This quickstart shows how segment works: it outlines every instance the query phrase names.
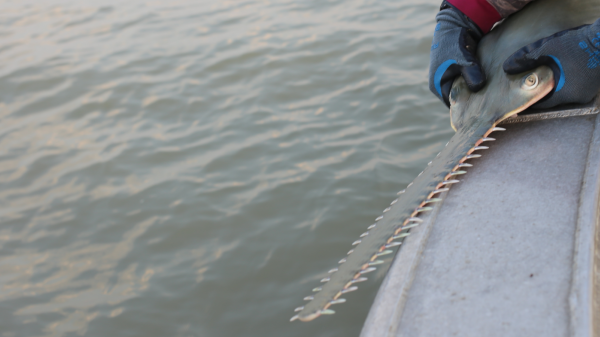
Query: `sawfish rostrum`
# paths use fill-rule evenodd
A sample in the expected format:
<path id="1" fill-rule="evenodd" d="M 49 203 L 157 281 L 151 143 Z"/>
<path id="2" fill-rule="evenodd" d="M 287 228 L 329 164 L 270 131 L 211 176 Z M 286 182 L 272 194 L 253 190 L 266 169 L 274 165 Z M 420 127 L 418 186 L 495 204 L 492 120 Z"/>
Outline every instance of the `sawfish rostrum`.
<path id="1" fill-rule="evenodd" d="M 488 78 L 486 86 L 477 93 L 470 92 L 461 77 L 454 81 L 450 96 L 451 110 L 451 124 L 456 132 L 447 145 L 425 169 L 406 189 L 399 192 L 398 196 L 353 244 L 352 248 L 335 269 L 331 269 L 328 276 L 321 280 L 323 284 L 313 289 L 314 294 L 306 297 L 308 303 L 296 309 L 297 314 L 290 320 L 310 321 L 321 315 L 333 314 L 332 305 L 346 302 L 342 295 L 358 289 L 358 283 L 367 280 L 366 276 L 384 262 L 378 258 L 393 252 L 410 233 L 410 229 L 422 222 L 419 215 L 432 209 L 430 204 L 441 201 L 439 194 L 448 190 L 452 184 L 458 183 L 461 175 L 467 173 L 473 159 L 480 157 L 482 151 L 488 148 L 485 144 L 494 140 L 489 136 L 492 132 L 505 130 L 496 126 L 503 120 L 512 117 L 540 100 L 554 89 L 554 75 L 550 68 L 543 66 L 527 73 L 508 76 L 502 70 L 502 62 L 518 48 L 561 30 L 592 22 L 600 16 L 600 1 L 576 0 L 571 1 L 549 0 L 538 0 L 508 19 L 484 38 L 480 43 L 478 55 Z"/>

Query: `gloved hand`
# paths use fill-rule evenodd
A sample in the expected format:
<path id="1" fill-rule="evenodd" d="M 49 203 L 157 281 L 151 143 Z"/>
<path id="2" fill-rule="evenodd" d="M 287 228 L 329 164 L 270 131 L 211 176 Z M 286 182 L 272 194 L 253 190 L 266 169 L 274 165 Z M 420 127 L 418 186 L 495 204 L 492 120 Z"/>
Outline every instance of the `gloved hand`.
<path id="1" fill-rule="evenodd" d="M 593 24 L 582 26 L 560 32 L 548 37 L 539 40 L 520 49 L 508 58 L 503 65 L 504 71 L 509 74 L 518 74 L 535 68 L 541 65 L 547 65 L 553 69 L 555 81 L 555 89 L 537 104 L 534 108 L 547 108 L 566 103 L 586 103 L 592 100 L 600 89 L 600 19 Z"/>
<path id="2" fill-rule="evenodd" d="M 476 56 L 477 45 L 483 34 L 477 25 L 459 10 L 444 2 L 436 18 L 438 23 L 435 28 L 434 36 L 430 54 L 429 85 L 430 90 L 449 107 L 449 95 L 453 81 L 457 76 L 462 75 L 469 89 L 475 93 L 485 86 L 486 79 L 480 63 Z"/>

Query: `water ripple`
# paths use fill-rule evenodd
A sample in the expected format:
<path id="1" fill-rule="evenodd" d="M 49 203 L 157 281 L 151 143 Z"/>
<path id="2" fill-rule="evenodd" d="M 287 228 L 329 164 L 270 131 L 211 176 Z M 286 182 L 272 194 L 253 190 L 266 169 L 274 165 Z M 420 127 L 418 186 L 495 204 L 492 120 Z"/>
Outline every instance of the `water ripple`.
<path id="1" fill-rule="evenodd" d="M 81 3 L 63 0 L 27 1 L 1 3 L 0 50 L 0 186 L 0 315 L 6 336 L 142 336 L 357 336 L 379 282 L 369 282 L 334 317 L 296 326 L 288 322 L 294 308 L 388 202 L 397 190 L 408 184 L 451 135 L 446 110 L 427 90 L 428 53 L 438 1 L 425 3 L 361 0 L 337 1 L 135 1 L 126 3 L 113 0 Z"/>

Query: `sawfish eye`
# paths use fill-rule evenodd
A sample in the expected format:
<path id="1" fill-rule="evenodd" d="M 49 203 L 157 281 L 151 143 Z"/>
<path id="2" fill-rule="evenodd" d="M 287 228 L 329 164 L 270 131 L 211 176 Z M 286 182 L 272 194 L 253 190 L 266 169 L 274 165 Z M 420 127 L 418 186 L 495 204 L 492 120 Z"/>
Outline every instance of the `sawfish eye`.
<path id="1" fill-rule="evenodd" d="M 538 77 L 535 73 L 531 73 L 525 77 L 522 84 L 522 88 L 528 90 L 530 90 L 536 88 L 539 82 Z"/>

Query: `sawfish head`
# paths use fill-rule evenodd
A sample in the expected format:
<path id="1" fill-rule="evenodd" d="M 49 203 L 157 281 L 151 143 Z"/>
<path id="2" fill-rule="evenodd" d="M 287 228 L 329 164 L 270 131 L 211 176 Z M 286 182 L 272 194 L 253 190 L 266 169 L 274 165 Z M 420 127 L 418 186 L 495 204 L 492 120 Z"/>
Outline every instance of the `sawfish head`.
<path id="1" fill-rule="evenodd" d="M 516 75 L 507 75 L 502 72 L 489 79 L 487 86 L 477 93 L 470 92 L 464 79 L 460 77 L 454 81 L 449 97 L 451 105 L 450 112 L 452 129 L 458 131 L 468 126 L 484 122 L 496 124 L 521 112 L 537 102 L 550 92 L 554 86 L 553 72 L 549 67 L 541 66 L 530 72 Z"/>

